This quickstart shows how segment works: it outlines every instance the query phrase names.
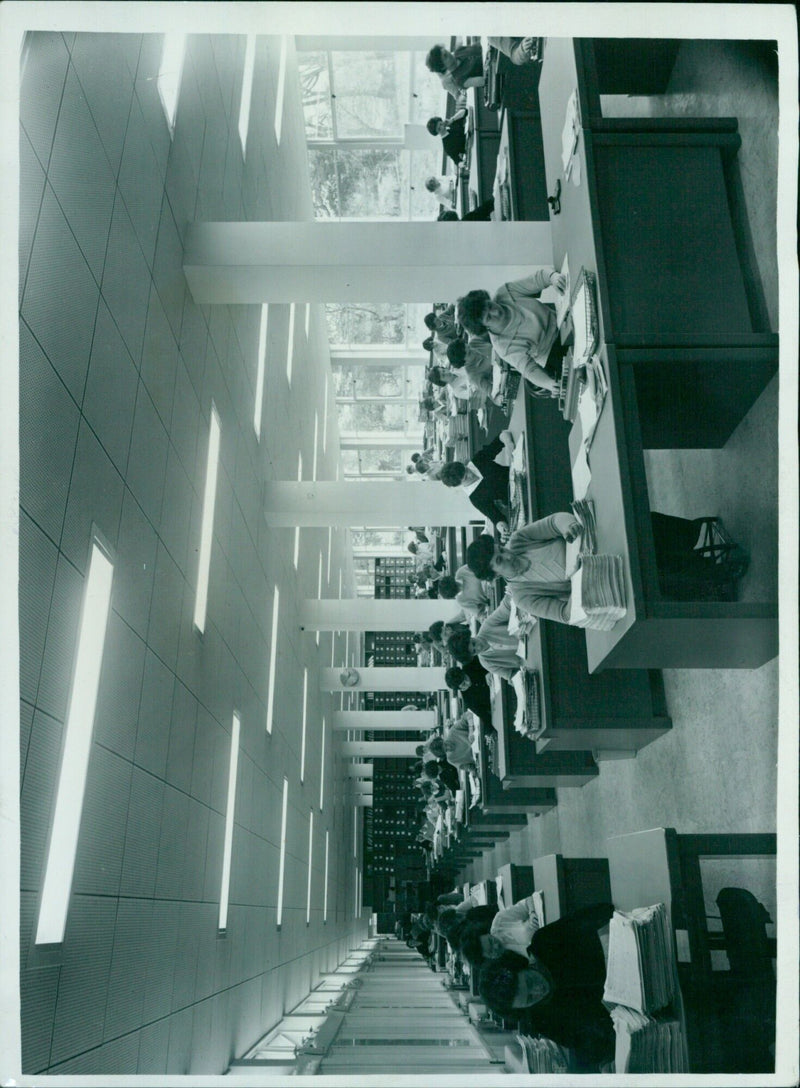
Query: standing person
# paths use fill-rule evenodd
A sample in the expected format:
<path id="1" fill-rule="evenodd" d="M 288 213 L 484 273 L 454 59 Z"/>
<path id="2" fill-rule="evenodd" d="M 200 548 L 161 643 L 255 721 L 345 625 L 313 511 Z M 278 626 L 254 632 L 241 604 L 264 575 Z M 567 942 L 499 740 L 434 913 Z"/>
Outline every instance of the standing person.
<path id="1" fill-rule="evenodd" d="M 547 286 L 553 286 L 562 293 L 566 290 L 566 277 L 551 267 L 542 267 L 521 280 L 509 282 L 500 287 L 492 298 L 486 290 L 474 290 L 458 299 L 456 304 L 458 322 L 474 336 L 488 334 L 496 354 L 534 385 L 548 391 L 554 396 L 558 395 L 561 364 L 565 351 L 560 341 L 554 307 L 540 301 L 539 295 Z"/>

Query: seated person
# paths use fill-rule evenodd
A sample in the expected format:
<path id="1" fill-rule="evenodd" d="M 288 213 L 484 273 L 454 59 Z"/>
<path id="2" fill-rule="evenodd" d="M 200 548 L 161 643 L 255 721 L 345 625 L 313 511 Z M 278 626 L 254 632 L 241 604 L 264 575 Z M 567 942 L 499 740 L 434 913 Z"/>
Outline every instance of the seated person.
<path id="1" fill-rule="evenodd" d="M 566 290 L 566 277 L 551 267 L 542 267 L 523 279 L 506 283 L 491 297 L 486 290 L 474 290 L 457 300 L 457 317 L 459 324 L 476 337 L 487 332 L 496 354 L 536 386 L 548 391 L 554 396 L 558 395 L 561 365 L 565 350 L 561 345 L 554 308 L 538 299 L 541 291 L 552 284 L 562 293 Z"/>
<path id="2" fill-rule="evenodd" d="M 445 464 L 440 475 L 441 482 L 450 487 L 462 487 L 473 505 L 503 533 L 507 533 L 509 468 L 510 457 L 514 444 L 510 432 L 504 431 L 489 444 L 478 451 L 465 466 L 462 462 L 454 461 Z"/>
<path id="3" fill-rule="evenodd" d="M 460 787 L 460 783 L 456 766 L 442 754 L 442 738 L 436 738 L 437 743 L 432 750 L 437 757 L 435 762 L 425 763 L 423 774 L 454 795 Z"/>
<path id="4" fill-rule="evenodd" d="M 490 600 L 481 581 L 472 572 L 466 563 L 456 570 L 453 576 L 447 575 L 440 579 L 438 588 L 440 597 L 455 600 L 467 617 L 474 617 L 478 619 L 487 613 L 490 604 Z"/>
<path id="5" fill-rule="evenodd" d="M 433 352 L 437 360 L 443 363 L 447 362 L 447 342 L 446 342 L 431 335 L 422 342 L 423 351 Z"/>
<path id="6" fill-rule="evenodd" d="M 447 343 L 459 336 L 455 321 L 455 311 L 453 306 L 446 308 L 438 313 L 432 311 L 425 315 L 424 322 L 431 333 L 438 337 L 441 342 Z"/>
<path id="7" fill-rule="evenodd" d="M 492 348 L 488 338 L 474 337 L 467 342 L 461 339 L 454 340 L 448 345 L 447 352 L 448 361 L 452 369 L 464 373 L 471 387 L 487 396 L 491 398 L 494 369 L 492 362 Z"/>
<path id="8" fill-rule="evenodd" d="M 466 665 L 473 657 L 477 656 L 480 664 L 489 672 L 509 682 L 520 669 L 525 667 L 525 662 L 518 654 L 519 639 L 515 636 L 509 635 L 507 626 L 510 615 L 508 598 L 504 598 L 499 608 L 494 610 L 481 625 L 476 636 L 471 637 L 460 632 L 448 639 L 447 650 L 461 665 Z"/>
<path id="9" fill-rule="evenodd" d="M 459 46 L 451 53 L 443 44 L 437 44 L 430 49 L 425 60 L 428 70 L 438 75 L 443 88 L 453 97 L 457 99 L 461 91 L 472 86 L 480 87 L 484 85 L 482 48 L 479 44 Z"/>
<path id="10" fill-rule="evenodd" d="M 443 388 L 449 387 L 453 396 L 461 400 L 468 400 L 475 392 L 471 386 L 466 375 L 458 371 L 442 370 L 439 366 L 434 366 L 428 371 L 427 378 L 433 384 Z M 485 393 L 481 393 L 483 397 L 485 400 Z"/>
<path id="11" fill-rule="evenodd" d="M 438 571 L 443 570 L 446 566 L 446 561 L 442 555 L 434 563 L 434 551 L 432 546 L 418 541 L 412 541 L 407 546 L 407 550 L 415 557 L 416 563 L 418 569 L 429 563 Z"/>
<path id="12" fill-rule="evenodd" d="M 476 769 L 472 747 L 474 734 L 467 715 L 465 714 L 450 723 L 449 727 L 445 729 L 442 742 L 447 762 L 457 769 L 471 770 Z"/>
<path id="13" fill-rule="evenodd" d="M 455 210 L 455 180 L 453 177 L 432 175 L 425 180 L 425 188 L 439 203 L 447 208 Z"/>
<path id="14" fill-rule="evenodd" d="M 614 1056 L 615 1034 L 610 1016 L 602 1001 L 605 978 L 605 961 L 598 933 L 608 922 L 613 912 L 611 904 L 601 904 L 564 917 L 537 930 L 524 957 L 510 950 L 486 962 L 481 971 L 479 990 L 486 1003 L 500 1015 L 519 1017 L 525 1033 L 542 1035 L 563 1046 L 574 1049 L 580 1061 L 590 1063 L 602 1062 Z"/>
<path id="15" fill-rule="evenodd" d="M 461 216 L 460 220 L 457 212 L 451 209 L 445 209 L 441 210 L 436 221 L 490 221 L 491 220 L 495 205 L 494 197 L 491 197 L 486 200 Z"/>
<path id="16" fill-rule="evenodd" d="M 443 404 L 432 396 L 425 396 L 421 401 L 421 407 L 426 411 L 430 412 L 435 418 L 440 419 L 443 423 L 450 419 L 450 412 L 446 404 Z"/>
<path id="17" fill-rule="evenodd" d="M 426 533 L 424 527 L 420 527 L 408 526 L 408 531 L 413 532 L 419 542 L 425 544 L 429 543 L 429 538 Z M 416 453 L 411 456 L 412 463 L 415 462 L 426 455 L 425 453 L 422 454 Z M 432 454 L 432 450 L 425 452 Z"/>
<path id="18" fill-rule="evenodd" d="M 462 913 L 461 917 L 451 926 L 447 939 L 453 949 L 460 951 L 465 940 L 469 941 L 470 937 L 478 936 L 489 933 L 492 923 L 499 909 L 496 905 L 477 905 Z"/>
<path id="19" fill-rule="evenodd" d="M 509 58 L 514 65 L 522 65 L 530 63 L 535 60 L 537 37 L 490 37 L 488 39 L 488 44 Z"/>
<path id="20" fill-rule="evenodd" d="M 495 916 L 487 933 L 471 933 L 462 938 L 461 949 L 462 955 L 474 968 L 489 959 L 497 958 L 505 951 L 512 951 L 527 958 L 527 951 L 535 932 L 540 927 L 533 896 L 528 896 L 506 909 L 500 909 Z"/>
<path id="21" fill-rule="evenodd" d="M 491 732 L 496 732 L 492 723 L 492 712 L 490 694 L 486 680 L 487 671 L 476 657 L 464 665 L 450 667 L 445 674 L 445 681 L 450 688 L 460 694 L 467 708 L 478 716 L 486 729 Z"/>
<path id="22" fill-rule="evenodd" d="M 447 119 L 436 116 L 430 118 L 426 125 L 427 130 L 433 137 L 438 136 L 442 138 L 442 144 L 445 154 L 458 166 L 466 151 L 466 138 L 465 125 L 468 114 L 467 108 L 461 108 Z"/>
<path id="23" fill-rule="evenodd" d="M 580 533 L 581 525 L 572 514 L 558 513 L 539 520 L 516 531 L 503 546 L 497 545 L 491 536 L 485 533 L 467 548 L 467 564 L 476 576 L 484 579 L 499 575 L 505 579 L 507 592 L 519 607 L 531 615 L 564 623 L 569 623 L 571 592 L 571 581 L 565 577 L 566 557 L 566 542 L 574 540 Z"/>

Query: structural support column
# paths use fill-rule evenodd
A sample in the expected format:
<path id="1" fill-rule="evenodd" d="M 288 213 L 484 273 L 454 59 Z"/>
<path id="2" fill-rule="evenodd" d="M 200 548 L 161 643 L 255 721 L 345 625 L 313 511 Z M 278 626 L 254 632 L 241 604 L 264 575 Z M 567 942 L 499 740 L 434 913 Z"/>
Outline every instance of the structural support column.
<path id="1" fill-rule="evenodd" d="M 395 757 L 414 757 L 416 748 L 418 745 L 418 741 L 352 741 L 341 744 L 341 755 L 366 758 Z"/>
<path id="2" fill-rule="evenodd" d="M 549 221 L 497 222 L 472 222 L 467 229 L 457 222 L 211 222 L 195 222 L 188 227 L 183 268 L 195 304 L 257 304 L 271 302 L 426 302 L 438 298 L 453 299 L 476 287 L 495 291 L 502 283 L 529 275 L 533 266 L 552 265 L 552 241 Z"/>
<path id="3" fill-rule="evenodd" d="M 436 724 L 436 714 L 432 711 L 420 711 L 408 712 L 392 710 L 379 711 L 335 711 L 333 715 L 333 730 L 409 731 L 416 732 L 435 729 Z"/>
<path id="4" fill-rule="evenodd" d="M 300 627 L 307 630 L 334 631 L 423 631 L 440 619 L 446 620 L 456 614 L 456 602 L 437 599 L 403 600 L 376 600 L 369 598 L 339 599 L 308 599 L 300 603 Z"/>
<path id="5" fill-rule="evenodd" d="M 366 796 L 373 797 L 373 781 L 365 780 L 354 781 L 354 790 L 356 796 Z"/>
<path id="6" fill-rule="evenodd" d="M 295 47 L 298 52 L 319 52 L 323 51 L 342 52 L 428 52 L 438 39 L 434 35 L 420 36 L 374 35 L 326 35 L 295 35 Z"/>
<path id="7" fill-rule="evenodd" d="M 373 807 L 373 797 L 368 795 L 359 795 L 354 798 L 354 803 L 355 807 Z"/>
<path id="8" fill-rule="evenodd" d="M 371 527 L 435 524 L 445 526 L 465 526 L 474 520 L 480 520 L 480 515 L 460 488 L 448 488 L 439 483 L 407 481 L 267 481 L 264 486 L 264 510 L 267 524 L 273 527 L 349 527 L 367 524 Z"/>
<path id="9" fill-rule="evenodd" d="M 320 670 L 319 686 L 321 691 L 336 692 L 342 691 L 419 692 L 431 692 L 446 688 L 445 669 L 440 667 L 396 667 L 366 667 L 357 669 L 360 678 L 357 686 L 343 685 L 340 679 L 341 668 L 324 668 Z"/>
<path id="10" fill-rule="evenodd" d="M 374 772 L 374 768 L 373 763 L 359 762 L 350 764 L 346 766 L 347 777 L 355 779 L 369 779 L 373 778 Z"/>

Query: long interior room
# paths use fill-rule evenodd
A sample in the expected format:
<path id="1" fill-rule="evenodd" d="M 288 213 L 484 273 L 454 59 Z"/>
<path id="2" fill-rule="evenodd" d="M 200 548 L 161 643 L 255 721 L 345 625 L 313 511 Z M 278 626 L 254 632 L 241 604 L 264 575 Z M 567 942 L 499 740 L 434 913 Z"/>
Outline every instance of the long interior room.
<path id="1" fill-rule="evenodd" d="M 7 546 L 9 646 L 20 645 L 6 689 L 20 716 L 3 735 L 4 835 L 4 1002 L 1 1080 L 16 1084 L 189 1082 L 275 1084 L 292 1075 L 431 1084 L 446 1074 L 495 1084 L 503 1075 L 713 1074 L 791 1083 L 796 1043 L 796 659 L 778 641 L 796 626 L 796 436 L 778 433 L 796 414 L 795 209 L 780 208 L 797 175 L 794 8 L 721 5 L 715 33 L 644 38 L 545 12 L 538 37 L 493 37 L 490 5 L 454 6 L 386 32 L 367 14 L 243 11 L 241 5 L 194 5 L 169 29 L 140 5 L 50 27 L 11 3 L 0 16 L 19 100 L 8 139 L 19 146 L 18 292 L 19 384 L 5 409 L 18 423 L 18 478 L 9 473 Z M 498 5 L 498 28 L 536 27 L 532 5 Z"/>

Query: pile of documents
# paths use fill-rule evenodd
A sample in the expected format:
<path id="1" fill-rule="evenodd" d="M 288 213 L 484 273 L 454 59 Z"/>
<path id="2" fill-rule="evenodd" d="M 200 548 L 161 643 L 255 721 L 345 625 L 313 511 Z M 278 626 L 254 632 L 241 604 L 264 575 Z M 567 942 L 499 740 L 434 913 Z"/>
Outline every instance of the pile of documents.
<path id="1" fill-rule="evenodd" d="M 615 1073 L 620 1074 L 629 1073 L 656 1074 L 689 1073 L 685 1036 L 676 1018 L 655 1019 L 624 1006 L 619 1005 L 610 1010 L 616 1036 L 615 1059 Z"/>
<path id="2" fill-rule="evenodd" d="M 581 560 L 579 568 L 571 577 L 571 599 L 569 624 L 576 626 L 598 630 L 609 630 L 625 615 L 627 611 L 623 563 L 620 556 L 610 555 L 585 555 Z"/>
<path id="3" fill-rule="evenodd" d="M 573 358 L 576 367 L 588 361 L 597 346 L 599 331 L 596 298 L 596 279 L 594 274 L 581 267 L 570 306 L 574 333 Z"/>
<path id="4" fill-rule="evenodd" d="M 581 543 L 581 555 L 595 554 L 596 548 L 596 526 L 594 504 L 593 500 L 581 500 L 572 501 L 571 508 L 577 520 L 581 523 L 582 531 L 580 539 Z"/>
<path id="5" fill-rule="evenodd" d="M 514 719 L 514 726 L 516 731 L 526 738 L 533 740 L 541 733 L 542 725 L 540 707 L 539 675 L 537 670 L 531 669 L 524 669 L 516 673 L 512 679 L 512 684 L 517 698 Z"/>
<path id="6" fill-rule="evenodd" d="M 566 1050 L 551 1040 L 541 1037 L 535 1037 L 524 1035 L 517 1035 L 516 1040 L 521 1050 L 522 1070 L 532 1074 L 565 1074 L 568 1070 L 568 1056 Z"/>
<path id="7" fill-rule="evenodd" d="M 670 921 L 666 906 L 661 903 L 627 912 L 615 911 L 609 926 L 609 943 L 607 969 L 603 998 L 607 1003 L 622 1005 L 641 1014 L 649 1014 L 663 1008 L 671 1002 L 675 988 L 675 962 Z"/>
<path id="8" fill-rule="evenodd" d="M 575 163 L 575 158 L 581 126 L 581 122 L 577 88 L 572 93 L 567 103 L 564 126 L 562 132 L 562 165 L 565 176 L 568 180 L 572 172 L 580 165 Z"/>

